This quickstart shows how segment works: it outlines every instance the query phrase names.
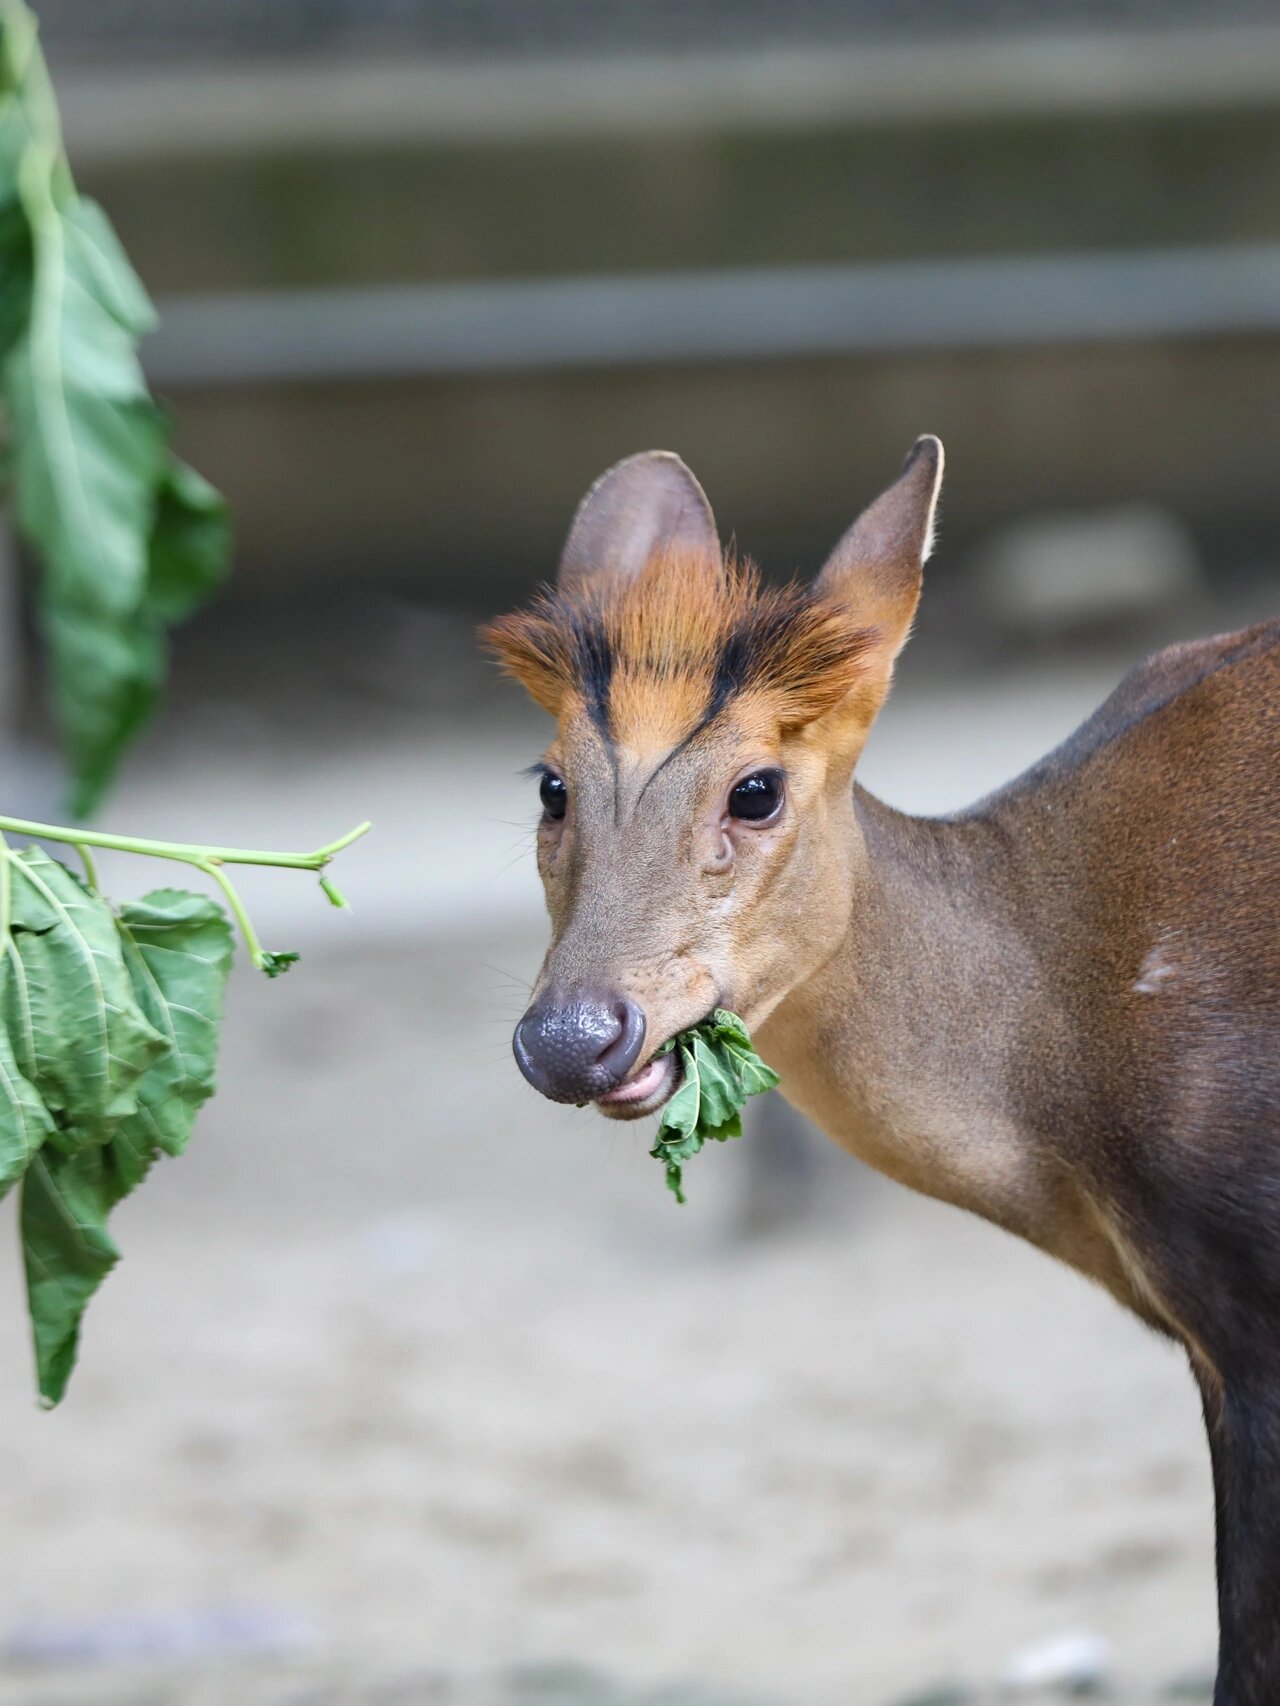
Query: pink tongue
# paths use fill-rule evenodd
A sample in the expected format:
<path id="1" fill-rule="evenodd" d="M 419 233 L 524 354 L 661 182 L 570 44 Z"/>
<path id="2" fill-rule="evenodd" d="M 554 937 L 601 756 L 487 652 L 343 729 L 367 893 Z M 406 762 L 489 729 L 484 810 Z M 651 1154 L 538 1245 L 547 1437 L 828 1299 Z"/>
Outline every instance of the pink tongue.
<path id="1" fill-rule="evenodd" d="M 624 1083 L 600 1098 L 601 1101 L 615 1102 L 625 1102 L 643 1099 L 658 1087 L 666 1070 L 665 1056 L 651 1061 L 637 1077 Z"/>

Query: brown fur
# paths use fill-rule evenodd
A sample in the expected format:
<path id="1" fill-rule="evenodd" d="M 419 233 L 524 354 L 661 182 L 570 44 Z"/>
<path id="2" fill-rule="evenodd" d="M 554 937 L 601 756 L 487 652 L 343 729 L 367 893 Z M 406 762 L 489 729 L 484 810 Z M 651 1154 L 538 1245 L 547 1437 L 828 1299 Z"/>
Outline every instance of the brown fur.
<path id="1" fill-rule="evenodd" d="M 637 751 L 679 743 L 710 711 L 717 672 L 730 651 L 739 653 L 732 692 L 758 695 L 778 728 L 792 730 L 810 723 L 845 698 L 860 678 L 874 634 L 837 601 L 820 597 L 796 583 L 765 588 L 753 563 L 730 561 L 719 569 L 683 554 L 660 554 L 630 581 L 596 581 L 583 588 L 544 593 L 529 610 L 499 618 L 483 630 L 483 640 L 506 671 L 555 717 L 571 703 L 587 704 L 598 690 L 601 665 L 606 668 L 607 729 L 612 739 Z"/>
<path id="2" fill-rule="evenodd" d="M 941 473 L 941 446 L 922 439 L 899 480 L 842 539 L 813 593 L 762 590 L 750 568 L 716 574 L 702 490 L 673 458 L 633 458 L 580 510 L 576 536 L 606 547 L 619 527 L 629 565 L 662 513 L 700 529 L 698 561 L 667 557 L 625 574 L 573 558 L 572 594 L 493 625 L 490 642 L 559 723 L 549 758 L 567 785 L 567 812 L 538 831 L 553 937 L 536 993 L 544 1004 L 585 986 L 622 994 L 645 1012 L 645 1056 L 718 1004 L 741 1012 L 790 1097 L 839 1143 L 907 1185 L 979 1213 L 1090 1276 L 1146 1322 L 1184 1343 L 1204 1398 L 1217 1493 L 1221 1659 L 1216 1706 L 1273 1706 L 1280 1698 L 1280 623 L 1167 651 L 1134 673 L 1074 737 L 1011 786 L 947 820 L 910 819 L 849 783 L 914 611 Z M 785 810 L 761 828 L 736 820 L 729 808 L 735 779 L 766 763 L 785 772 Z M 659 482 L 664 509 L 643 505 L 646 478 Z M 726 670 L 737 637 L 750 653 Z"/>

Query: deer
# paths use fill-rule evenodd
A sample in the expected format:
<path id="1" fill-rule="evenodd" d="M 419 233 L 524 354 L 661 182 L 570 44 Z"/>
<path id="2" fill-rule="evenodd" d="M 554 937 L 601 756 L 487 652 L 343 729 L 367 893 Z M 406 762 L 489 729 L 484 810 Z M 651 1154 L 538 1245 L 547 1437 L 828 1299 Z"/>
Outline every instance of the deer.
<path id="1" fill-rule="evenodd" d="M 1095 1281 L 1150 1328 L 1184 1346 L 1201 1397 L 1214 1477 L 1219 1646 L 1215 1706 L 1275 1706 L 1280 1700 L 1280 620 L 1163 650 L 1135 669 L 1078 731 L 1024 774 L 967 809 L 933 819 L 904 815 L 863 790 L 854 772 L 917 610 L 942 482 L 943 445 L 921 436 L 896 480 L 850 526 L 812 584 L 767 584 L 753 565 L 722 549 L 709 501 L 688 467 L 669 451 L 627 457 L 593 484 L 574 515 L 553 586 L 483 630 L 486 647 L 556 723 L 541 764 L 537 857 L 550 919 L 551 943 L 513 1042 L 519 1070 L 541 1095 L 627 1121 L 655 1113 L 676 1090 L 679 1065 L 661 1045 L 720 1006 L 740 1013 L 792 1104 L 846 1150 L 908 1187 L 981 1216 Z"/>

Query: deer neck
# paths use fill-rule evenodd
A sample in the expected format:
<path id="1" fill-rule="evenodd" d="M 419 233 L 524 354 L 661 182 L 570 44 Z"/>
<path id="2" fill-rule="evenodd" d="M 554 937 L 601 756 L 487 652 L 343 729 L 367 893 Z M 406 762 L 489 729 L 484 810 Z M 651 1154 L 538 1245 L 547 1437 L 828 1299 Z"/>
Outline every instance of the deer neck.
<path id="1" fill-rule="evenodd" d="M 1007 835 L 982 819 L 920 820 L 898 814 L 857 788 L 850 828 L 855 893 L 849 927 L 827 961 L 782 1001 L 760 1030 L 761 1049 L 782 1074 L 783 1092 L 844 1148 L 913 1188 L 978 1212 L 1042 1243 L 1046 1170 L 1023 1120 L 1013 1086 L 1030 1014 L 1041 1013 L 1050 1025 L 1056 1008 L 1036 948 L 1014 901 L 1020 890 Z"/>

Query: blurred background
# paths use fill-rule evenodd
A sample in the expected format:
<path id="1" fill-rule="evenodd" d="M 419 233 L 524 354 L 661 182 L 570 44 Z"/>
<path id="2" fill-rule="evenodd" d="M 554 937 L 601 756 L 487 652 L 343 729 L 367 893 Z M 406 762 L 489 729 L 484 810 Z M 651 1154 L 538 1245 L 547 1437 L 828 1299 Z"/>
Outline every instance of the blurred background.
<path id="1" fill-rule="evenodd" d="M 90 1310 L 82 1364 L 62 1412 L 34 1413 L 16 1257 L 6 1228 L 0 1512 L 0 1701 L 6 1706 L 483 1702 L 487 1706 L 960 1706 L 995 1694 L 1108 1687 L 1130 1701 L 1208 1698 L 1214 1641 L 1209 1476 L 1193 1390 L 1179 1360 L 1077 1279 L 993 1231 L 873 1178 L 768 1099 L 741 1142 L 690 1167 L 691 1206 L 673 1207 L 643 1133 L 543 1103 L 519 1081 L 507 1046 L 544 934 L 530 839 L 542 719 L 475 656 L 473 627 L 548 575 L 580 492 L 617 457 L 656 444 L 691 462 L 729 535 L 776 574 L 808 573 L 925 429 L 947 442 L 949 485 L 919 628 L 863 767 L 864 782 L 904 809 L 949 810 L 1010 776 L 1066 733 L 1148 649 L 1280 610 L 1280 19 L 1263 0 L 255 0 L 46 0 L 38 7 L 79 181 L 106 204 L 164 320 L 145 352 L 152 382 L 177 410 L 181 452 L 227 493 L 239 522 L 238 573 L 217 606 L 178 638 L 169 712 L 132 757 L 103 827 L 230 844 L 309 848 L 369 815 L 376 833 L 342 858 L 349 918 L 288 872 L 245 883 L 266 944 L 305 954 L 286 984 L 235 977 L 220 1079 L 192 1152 L 115 1216 L 126 1260 Z M 0 575 L 0 767 L 9 812 L 53 816 L 61 788 L 12 553 Z M 139 892 L 155 874 L 117 864 L 112 892 Z"/>

